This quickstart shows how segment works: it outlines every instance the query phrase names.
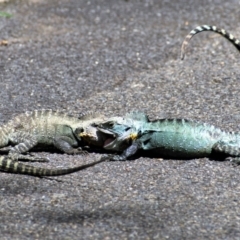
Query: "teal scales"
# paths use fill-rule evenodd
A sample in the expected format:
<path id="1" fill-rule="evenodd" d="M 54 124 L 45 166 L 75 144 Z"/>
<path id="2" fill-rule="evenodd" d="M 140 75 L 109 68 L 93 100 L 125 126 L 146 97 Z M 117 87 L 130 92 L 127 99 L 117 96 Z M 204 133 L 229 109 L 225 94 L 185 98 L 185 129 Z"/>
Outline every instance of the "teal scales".
<path id="1" fill-rule="evenodd" d="M 127 115 L 124 117 L 114 117 L 108 121 L 99 125 L 99 129 L 105 133 L 111 133 L 116 138 L 112 141 L 104 146 L 105 149 L 119 151 L 125 145 L 129 145 L 123 150 L 122 154 L 111 156 L 111 160 L 125 160 L 140 150 L 151 151 L 165 157 L 190 159 L 193 158 L 209 157 L 217 155 L 223 157 L 231 157 L 233 161 L 237 163 L 240 162 L 240 135 L 238 134 L 226 132 L 209 124 L 183 119 L 159 119 L 151 122 L 146 115 L 142 113 L 132 113 Z"/>

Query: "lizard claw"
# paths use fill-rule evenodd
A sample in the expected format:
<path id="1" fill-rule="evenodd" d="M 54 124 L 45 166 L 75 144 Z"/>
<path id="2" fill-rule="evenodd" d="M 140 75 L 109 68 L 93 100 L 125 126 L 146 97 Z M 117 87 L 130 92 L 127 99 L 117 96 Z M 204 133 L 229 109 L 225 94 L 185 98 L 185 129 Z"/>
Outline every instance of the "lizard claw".
<path id="1" fill-rule="evenodd" d="M 9 152 L 12 148 L 12 146 L 5 146 L 7 147 L 0 148 L 0 152 Z"/>
<path id="2" fill-rule="evenodd" d="M 78 150 L 78 154 L 88 155 L 90 153 L 88 151 L 84 150 L 83 149 L 79 147 L 77 150 Z"/>
<path id="3" fill-rule="evenodd" d="M 49 159 L 47 158 L 36 157 L 33 159 L 32 159 L 26 161 L 35 162 L 49 162 Z"/>
<path id="4" fill-rule="evenodd" d="M 112 160 L 113 155 L 109 154 L 103 154 L 101 158 L 102 161 L 107 160 Z"/>
<path id="5" fill-rule="evenodd" d="M 88 155 L 88 152 L 84 150 L 81 149 L 83 148 L 78 147 L 80 148 L 71 149 L 71 150 L 66 153 L 69 154 L 76 155 L 79 154 Z"/>
<path id="6" fill-rule="evenodd" d="M 41 157 L 37 157 L 34 155 L 30 153 L 29 155 L 14 155 L 13 153 L 12 157 L 10 154 L 10 158 L 12 158 L 14 160 L 19 160 L 29 162 L 49 162 L 49 159 L 47 158 Z"/>
<path id="7" fill-rule="evenodd" d="M 240 165 L 240 158 L 238 157 L 233 157 L 235 158 L 231 157 L 227 157 L 226 160 L 228 160 L 232 163 L 233 167 L 234 165 L 235 167 Z"/>
<path id="8" fill-rule="evenodd" d="M 120 161 L 127 160 L 125 158 L 120 155 L 115 155 L 110 154 L 106 155 L 102 155 L 104 156 L 101 158 L 103 160 L 104 159 L 112 161 Z"/>
<path id="9" fill-rule="evenodd" d="M 126 158 L 120 155 L 114 155 L 111 160 L 114 161 L 122 161 L 126 160 Z"/>

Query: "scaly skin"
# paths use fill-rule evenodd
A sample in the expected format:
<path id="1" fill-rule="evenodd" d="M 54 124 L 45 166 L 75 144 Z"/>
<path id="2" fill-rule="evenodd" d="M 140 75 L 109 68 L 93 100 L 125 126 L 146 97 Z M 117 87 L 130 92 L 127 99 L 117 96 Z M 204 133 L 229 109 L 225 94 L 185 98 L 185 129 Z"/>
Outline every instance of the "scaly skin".
<path id="1" fill-rule="evenodd" d="M 79 171 L 95 165 L 101 162 L 105 161 L 105 159 L 102 159 L 98 161 L 83 165 L 72 168 L 60 169 L 49 169 L 31 166 L 32 165 L 27 165 L 11 159 L 6 156 L 1 156 L 0 159 L 0 170 L 5 172 L 21 174 L 35 176 L 43 177 L 44 176 L 57 176 L 64 175 Z"/>
<path id="2" fill-rule="evenodd" d="M 185 54 L 186 48 L 189 43 L 190 39 L 196 34 L 203 31 L 211 31 L 217 33 L 218 33 L 224 37 L 228 40 L 240 51 L 240 41 L 231 34 L 225 31 L 224 29 L 218 28 L 215 26 L 205 25 L 201 25 L 203 26 L 199 26 L 192 30 L 185 38 L 185 39 L 182 44 L 181 51 L 181 58 L 183 61 Z"/>
<path id="3" fill-rule="evenodd" d="M 85 138 L 92 139 L 88 143 L 99 145 L 99 141 L 104 141 L 104 136 L 97 136 L 98 132 L 91 124 L 97 123 L 103 121 L 104 117 L 99 115 L 95 115 L 91 113 L 84 114 L 79 117 L 74 117 L 57 111 L 47 110 L 35 110 L 37 111 L 23 113 L 14 118 L 4 125 L 0 127 L 0 150 L 5 151 L 9 151 L 8 157 L 14 160 L 22 159 L 32 161 L 45 161 L 46 159 L 39 158 L 22 154 L 27 152 L 34 147 L 38 145 L 49 146 L 54 146 L 58 149 L 68 154 L 73 154 L 82 153 L 82 149 L 78 148 L 80 143 L 81 143 L 85 140 L 81 138 L 80 133 L 85 133 Z M 90 138 L 88 132 L 92 134 Z"/>
<path id="4" fill-rule="evenodd" d="M 186 159 L 193 158 L 210 157 L 216 154 L 223 157 L 230 157 L 235 162 L 239 164 L 240 162 L 240 135 L 238 134 L 225 132 L 211 125 L 182 119 L 161 119 L 153 121 L 149 121 L 148 117 L 141 113 L 134 113 L 126 115 L 125 117 L 115 117 L 104 123 L 99 124 L 99 130 L 105 133 L 111 133 L 116 136 L 114 140 L 103 147 L 108 150 L 122 151 L 121 147 L 124 144 L 128 145 L 121 155 L 110 156 L 110 160 L 125 160 L 136 153 L 139 150 L 143 150 L 152 151 L 166 157 L 178 158 L 182 158 Z"/>

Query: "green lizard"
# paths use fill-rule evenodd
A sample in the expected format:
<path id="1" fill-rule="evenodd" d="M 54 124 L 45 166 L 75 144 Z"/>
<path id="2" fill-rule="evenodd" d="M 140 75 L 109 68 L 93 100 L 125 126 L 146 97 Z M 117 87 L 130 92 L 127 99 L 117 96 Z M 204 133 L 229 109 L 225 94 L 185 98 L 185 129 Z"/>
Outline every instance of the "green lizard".
<path id="1" fill-rule="evenodd" d="M 161 119 L 153 121 L 149 121 L 148 117 L 142 113 L 131 113 L 123 117 L 114 117 L 103 123 L 98 124 L 98 129 L 104 133 L 113 136 L 112 141 L 107 140 L 104 145 L 104 149 L 115 151 L 124 151 L 119 155 L 115 155 L 108 157 L 112 160 L 125 160 L 140 150 L 145 150 L 157 153 L 164 157 L 179 158 L 189 159 L 193 158 L 210 157 L 214 156 L 216 154 L 223 158 L 230 157 L 236 163 L 240 164 L 240 135 L 238 134 L 225 132 L 211 125 L 206 124 L 183 119 Z"/>
<path id="2" fill-rule="evenodd" d="M 37 110 L 32 112 L 27 112 L 19 115 L 0 127 L 0 151 L 9 151 L 8 157 L 14 160 L 22 159 L 32 161 L 45 161 L 48 159 L 39 158 L 24 154 L 36 146 L 53 146 L 65 153 L 70 154 L 75 154 L 84 152 L 79 148 L 79 144 L 83 143 L 83 139 L 80 137 L 81 133 L 86 137 L 91 145 L 101 145 L 104 140 L 104 134 L 98 135 L 99 131 L 90 124 L 96 123 L 104 120 L 104 117 L 98 114 L 86 113 L 78 117 L 71 116 L 57 111 L 47 110 Z"/>
<path id="3" fill-rule="evenodd" d="M 230 41 L 238 50 L 239 52 L 240 50 L 240 41 L 231 34 L 227 32 L 223 29 L 219 28 L 215 26 L 205 25 L 201 25 L 203 26 L 199 26 L 192 30 L 185 38 L 185 39 L 182 44 L 181 51 L 181 59 L 183 60 L 185 55 L 185 51 L 188 44 L 191 38 L 196 34 L 203 31 L 212 31 L 220 34 Z"/>

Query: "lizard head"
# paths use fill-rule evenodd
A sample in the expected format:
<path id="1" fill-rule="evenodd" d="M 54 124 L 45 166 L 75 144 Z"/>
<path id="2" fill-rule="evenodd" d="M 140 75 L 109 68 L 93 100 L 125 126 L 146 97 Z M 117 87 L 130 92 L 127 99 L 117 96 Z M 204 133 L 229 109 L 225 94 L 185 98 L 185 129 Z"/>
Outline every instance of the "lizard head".
<path id="1" fill-rule="evenodd" d="M 107 138 L 105 142 L 104 143 L 103 147 L 108 150 L 121 151 L 125 149 L 126 149 L 126 147 L 130 145 L 132 141 L 136 140 L 138 136 L 138 134 L 133 127 L 126 125 L 114 120 L 112 120 L 99 124 L 98 125 L 98 130 L 103 133 L 109 136 L 111 136 L 111 138 Z"/>
<path id="2" fill-rule="evenodd" d="M 74 132 L 79 141 L 83 141 L 89 145 L 99 146 L 105 149 L 115 151 L 121 151 L 125 149 L 135 140 L 139 137 L 139 131 L 136 129 L 141 129 L 142 122 L 147 122 L 148 118 L 145 114 L 141 113 L 132 113 L 128 114 L 124 117 L 113 117 L 107 120 L 103 117 L 94 116 L 93 118 L 93 113 L 89 114 L 89 113 L 79 118 L 85 122 L 81 126 L 76 128 Z"/>
<path id="3" fill-rule="evenodd" d="M 86 143 L 87 145 L 92 146 L 96 146 L 103 147 L 105 142 L 108 141 L 114 140 L 114 138 L 113 134 L 111 134 L 105 133 L 99 130 L 98 127 L 96 127 L 94 123 L 91 125 L 89 125 L 85 127 L 79 127 L 75 129 L 75 135 L 79 141 L 82 141 Z"/>
<path id="4" fill-rule="evenodd" d="M 96 125 L 100 122 L 105 121 L 105 117 L 99 113 L 97 112 L 93 112 L 89 111 L 91 112 L 85 112 L 79 115 L 78 119 L 79 119 L 73 129 L 75 137 L 77 138 L 79 142 L 82 142 L 90 146 L 97 146 L 102 147 L 107 138 L 111 138 L 112 137 L 99 131 Z"/>

